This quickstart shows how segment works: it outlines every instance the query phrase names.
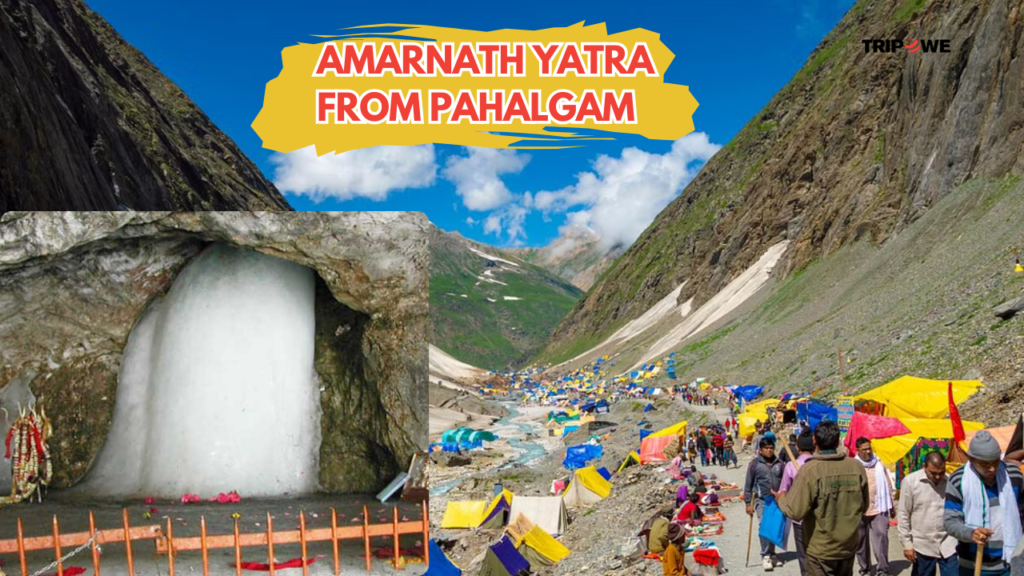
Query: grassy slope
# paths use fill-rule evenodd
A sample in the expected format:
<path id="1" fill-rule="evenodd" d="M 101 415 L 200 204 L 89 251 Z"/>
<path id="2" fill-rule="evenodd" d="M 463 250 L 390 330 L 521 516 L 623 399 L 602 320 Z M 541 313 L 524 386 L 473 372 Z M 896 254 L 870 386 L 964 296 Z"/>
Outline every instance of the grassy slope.
<path id="1" fill-rule="evenodd" d="M 459 360 L 487 369 L 501 369 L 511 364 L 521 364 L 528 360 L 540 349 L 555 324 L 570 310 L 582 293 L 569 283 L 538 267 L 524 263 L 514 272 L 487 267 L 487 260 L 470 251 L 466 240 L 447 235 L 440 237 L 435 234 L 431 240 L 431 263 L 430 290 L 432 342 Z M 508 285 L 479 282 L 478 277 L 484 270 L 490 270 L 494 278 Z M 508 256 L 493 248 L 473 244 L 476 248 L 498 257 Z M 522 298 L 517 301 L 505 301 L 504 296 Z"/>

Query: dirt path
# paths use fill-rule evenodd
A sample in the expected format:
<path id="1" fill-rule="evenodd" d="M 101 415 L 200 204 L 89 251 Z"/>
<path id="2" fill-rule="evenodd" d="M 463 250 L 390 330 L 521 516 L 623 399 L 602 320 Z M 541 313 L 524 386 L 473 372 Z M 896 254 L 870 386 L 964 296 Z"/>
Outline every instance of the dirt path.
<path id="1" fill-rule="evenodd" d="M 758 525 L 755 517 L 751 546 L 750 567 L 744 567 L 749 521 L 742 503 L 730 503 L 722 506 L 721 511 L 727 518 L 724 534 L 714 537 L 725 560 L 730 576 L 751 576 L 764 574 L 759 556 L 759 546 L 756 533 Z M 712 466 L 702 469 L 703 472 L 716 474 L 725 481 L 743 486 L 747 465 L 753 457 L 753 452 L 749 449 L 738 453 L 740 467 L 736 468 L 732 467 Z M 892 526 L 889 535 L 889 549 L 890 571 L 893 576 L 901 574 L 910 574 L 910 564 L 904 559 L 896 527 Z M 772 573 L 784 576 L 799 576 L 799 568 L 795 551 L 790 539 L 792 551 L 779 551 L 779 556 L 785 563 L 782 567 L 776 568 Z M 728 410 L 701 406 L 691 406 L 684 403 L 682 405 L 693 411 L 709 413 L 722 422 L 728 415 Z"/>

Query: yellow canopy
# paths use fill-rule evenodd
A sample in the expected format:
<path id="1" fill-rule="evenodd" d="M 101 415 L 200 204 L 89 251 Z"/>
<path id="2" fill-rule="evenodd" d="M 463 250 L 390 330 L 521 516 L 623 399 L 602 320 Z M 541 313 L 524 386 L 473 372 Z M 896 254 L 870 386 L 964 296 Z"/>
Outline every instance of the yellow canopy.
<path id="1" fill-rule="evenodd" d="M 934 380 L 909 376 L 903 376 L 893 381 L 860 395 L 854 396 L 855 403 L 870 401 L 885 405 L 885 415 L 900 418 L 942 419 L 946 417 L 949 411 L 948 394 L 948 385 L 951 380 Z M 977 392 L 983 383 L 976 380 L 957 381 L 952 381 L 954 401 L 959 405 Z"/>
<path id="2" fill-rule="evenodd" d="M 478 527 L 484 517 L 483 513 L 487 505 L 486 501 L 449 501 L 442 520 L 441 528 L 452 529 L 466 529 Z"/>
<path id="3" fill-rule="evenodd" d="M 900 418 L 901 422 L 911 430 L 910 434 L 881 439 L 872 439 L 872 448 L 885 465 L 890 468 L 912 448 L 919 438 L 953 438 L 952 420 L 934 419 Z M 984 425 L 979 422 L 963 421 L 964 431 L 974 431 L 983 429 Z"/>
<path id="4" fill-rule="evenodd" d="M 687 425 L 687 421 L 682 421 L 651 434 L 647 437 L 653 437 L 655 438 L 669 436 L 676 436 L 685 435 Z"/>
<path id="5" fill-rule="evenodd" d="M 523 537 L 520 543 L 522 545 L 528 546 L 546 558 L 554 562 L 558 562 L 570 555 L 571 551 L 538 526 L 534 526 Z"/>
<path id="6" fill-rule="evenodd" d="M 767 408 L 776 406 L 780 403 L 780 399 L 767 399 L 756 403 L 747 405 L 746 410 L 737 417 L 741 436 L 745 437 L 755 432 L 755 424 L 758 420 L 763 421 L 767 420 Z"/>

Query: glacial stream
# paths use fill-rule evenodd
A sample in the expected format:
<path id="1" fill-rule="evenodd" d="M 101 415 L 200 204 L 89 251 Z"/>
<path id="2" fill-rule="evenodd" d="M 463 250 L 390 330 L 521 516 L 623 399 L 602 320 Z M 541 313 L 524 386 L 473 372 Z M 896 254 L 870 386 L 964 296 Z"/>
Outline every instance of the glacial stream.
<path id="1" fill-rule="evenodd" d="M 489 473 L 519 465 L 525 465 L 544 456 L 547 452 L 541 444 L 525 440 L 529 434 L 539 435 L 546 432 L 543 426 L 537 421 L 518 422 L 513 420 L 521 415 L 515 405 L 511 403 L 503 403 L 509 414 L 495 422 L 492 431 L 502 438 L 507 439 L 510 447 L 519 452 L 516 457 L 503 464 L 481 471 Z M 461 476 L 432 488 L 430 492 L 430 496 L 441 496 L 446 494 L 463 482 L 467 477 Z"/>

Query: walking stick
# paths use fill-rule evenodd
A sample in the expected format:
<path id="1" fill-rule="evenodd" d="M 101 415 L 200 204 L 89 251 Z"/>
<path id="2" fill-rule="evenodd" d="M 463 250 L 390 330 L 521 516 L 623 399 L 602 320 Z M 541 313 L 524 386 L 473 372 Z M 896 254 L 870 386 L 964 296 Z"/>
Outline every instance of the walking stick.
<path id="1" fill-rule="evenodd" d="M 983 553 L 985 546 L 984 544 L 977 546 L 977 551 L 974 569 L 974 576 L 980 576 L 981 572 L 982 563 L 983 557 Z"/>
<path id="2" fill-rule="evenodd" d="M 748 539 L 746 551 L 746 556 L 745 567 L 749 567 L 749 558 L 751 546 L 752 536 L 753 518 L 753 514 L 749 515 L 748 535 Z M 977 573 L 975 576 L 979 576 Z"/>

